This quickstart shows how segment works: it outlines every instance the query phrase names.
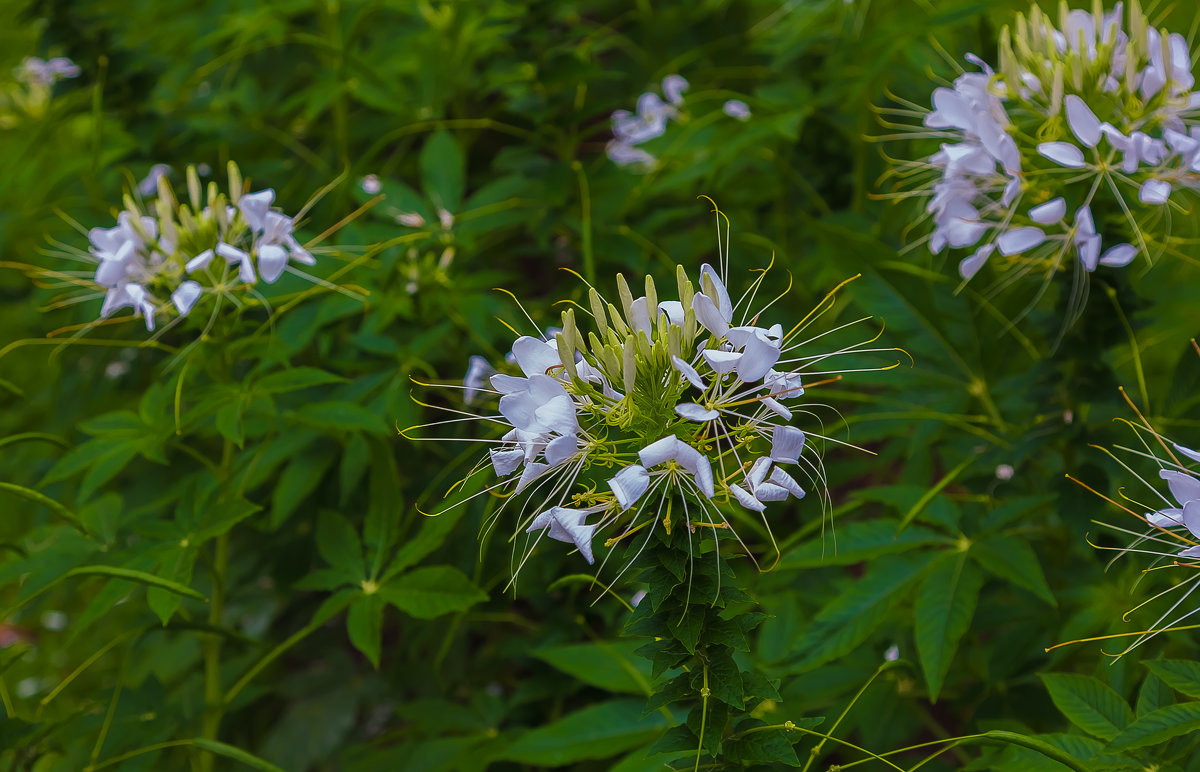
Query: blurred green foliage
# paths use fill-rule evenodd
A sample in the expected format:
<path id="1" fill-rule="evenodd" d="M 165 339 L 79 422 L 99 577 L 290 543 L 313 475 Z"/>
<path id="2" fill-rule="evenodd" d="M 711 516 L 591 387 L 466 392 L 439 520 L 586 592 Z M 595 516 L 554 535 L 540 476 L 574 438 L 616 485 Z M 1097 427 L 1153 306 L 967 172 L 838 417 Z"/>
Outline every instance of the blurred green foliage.
<path id="1" fill-rule="evenodd" d="M 717 253 L 709 195 L 731 219 L 734 274 L 777 260 L 794 282 L 781 304 L 798 318 L 840 280 L 862 273 L 825 322 L 830 327 L 870 314 L 885 326 L 880 344 L 905 348 L 913 362 L 818 389 L 829 434 L 867 449 L 826 448 L 833 520 L 814 497 L 770 510 L 783 557 L 769 573 L 735 558 L 728 565 L 767 616 L 737 661 L 770 677 L 780 695 L 755 707 L 756 719 L 832 731 L 838 739 L 875 752 L 990 731 L 1034 735 L 1096 769 L 1200 770 L 1195 741 L 1170 731 L 1199 725 L 1195 633 L 1168 634 L 1113 662 L 1092 642 L 1045 652 L 1056 642 L 1143 629 L 1121 615 L 1164 586 L 1132 560 L 1113 564 L 1086 543 L 1123 544 L 1091 523 L 1120 515 L 1065 474 L 1110 495 L 1132 477 L 1090 446 L 1128 442 L 1126 391 L 1155 427 L 1187 446 L 1200 442 L 1194 267 L 1179 261 L 1092 276 L 1088 310 L 1055 349 L 1071 277 L 1014 327 L 1029 295 L 958 286 L 954 260 L 904 246 L 922 233 L 917 204 L 888 202 L 887 156 L 931 150 L 869 141 L 883 132 L 872 109 L 896 95 L 922 104 L 965 52 L 992 55 L 997 31 L 1022 3 L 955 0 L 700 0 L 686 4 L 603 0 L 283 0 L 195 4 L 155 0 L 0 0 L 0 85 L 25 56 L 69 55 L 84 73 L 59 85 L 41 114 L 13 113 L 0 136 L 0 482 L 0 697 L 0 770 L 283 768 L 289 770 L 663 769 L 648 749 L 680 715 L 643 709 L 653 676 L 624 630 L 629 610 L 585 581 L 555 582 L 582 569 L 577 556 L 543 549 L 524 565 L 515 593 L 505 525 L 482 543 L 475 535 L 495 505 L 487 496 L 432 520 L 424 517 L 477 460 L 470 444 L 412 444 L 393 430 L 433 419 L 410 397 L 413 381 L 456 380 L 473 353 L 501 362 L 521 313 L 497 286 L 519 295 L 540 326 L 555 323 L 554 300 L 583 297 L 568 268 L 607 288 L 617 270 L 671 279 L 674 263 L 694 267 Z M 48 239 L 86 248 L 82 227 L 110 226 L 122 193 L 158 163 L 222 168 L 231 159 L 290 214 L 335 180 L 300 226 L 309 239 L 342 220 L 315 272 L 368 293 L 366 299 L 287 278 L 267 296 L 279 314 L 251 309 L 209 340 L 185 324 L 148 347 L 138 320 L 75 331 L 98 315 L 99 299 L 66 307 L 22 266 L 64 267 L 46 254 Z M 680 118 L 646 148 L 660 159 L 654 171 L 638 174 L 606 158 L 610 116 L 675 72 L 691 81 Z M 995 736 L 949 749 L 922 769 L 1059 770 L 1067 767 Z M 851 746 L 797 733 L 796 755 L 822 769 L 866 758 Z M 1181 5 L 1158 15 L 1186 34 L 1191 12 Z M 736 97 L 753 111 L 744 123 L 720 111 Z M 612 591 L 627 600 L 643 586 L 625 577 Z M 375 174 L 384 198 L 351 218 L 376 198 L 360 182 Z M 895 757 L 907 769 L 932 752 L 918 749 Z M 876 673 L 892 645 L 902 661 Z"/>

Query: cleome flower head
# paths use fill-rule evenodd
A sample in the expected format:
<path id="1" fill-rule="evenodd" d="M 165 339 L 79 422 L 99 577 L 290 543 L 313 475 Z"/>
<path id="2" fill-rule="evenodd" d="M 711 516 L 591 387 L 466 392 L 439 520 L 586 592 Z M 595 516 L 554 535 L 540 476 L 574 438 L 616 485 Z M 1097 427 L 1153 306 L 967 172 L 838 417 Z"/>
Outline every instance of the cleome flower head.
<path id="1" fill-rule="evenodd" d="M 203 301 L 213 300 L 213 318 L 221 303 L 241 304 L 244 296 L 255 293 L 257 282 L 275 283 L 285 271 L 298 272 L 294 265 L 314 265 L 316 259 L 295 239 L 293 219 L 273 209 L 273 189 L 241 194 L 244 183 L 236 165 L 229 163 L 229 189 L 236 198 L 229 197 L 212 181 L 204 192 L 195 168 L 187 169 L 188 202 L 178 202 L 165 174 L 152 175 L 156 198 L 147 205 L 127 195 L 115 226 L 89 230 L 89 250 L 64 252 L 61 256 L 93 265 L 88 271 L 47 274 L 67 281 L 72 290 L 85 289 L 61 303 L 81 302 L 102 295 L 99 317 L 107 318 L 126 308 L 144 321 L 147 331 L 154 331 L 161 320 L 177 321 L 191 314 Z"/>
<path id="2" fill-rule="evenodd" d="M 775 503 L 804 498 L 811 489 L 825 502 L 824 469 L 816 446 L 828 438 L 793 425 L 796 417 L 813 415 L 805 391 L 833 374 L 822 363 L 842 353 L 874 351 L 864 341 L 836 351 L 821 350 L 804 331 L 832 304 L 833 292 L 808 316 L 786 328 L 765 318 L 764 309 L 750 311 L 765 270 L 737 303 L 732 300 L 721 272 L 706 263 L 694 282 L 683 267 L 677 267 L 674 299 L 662 297 L 650 276 L 635 290 L 623 276 L 617 275 L 618 298 L 611 302 L 589 285 L 587 303 L 562 312 L 561 329 L 541 336 L 520 336 L 511 347 L 517 373 L 496 372 L 482 359 L 473 358 L 462 388 L 472 403 L 496 398 L 495 413 L 452 412 L 501 427 L 502 434 L 473 473 L 491 473 L 500 479 L 478 494 L 499 492 L 508 504 L 524 499 L 516 533 L 530 533 L 534 544 L 543 537 L 572 544 L 589 563 L 594 562 L 596 536 L 606 532 L 605 548 L 646 529 L 645 545 L 656 528 L 686 528 L 689 535 L 699 529 L 733 532 L 731 520 L 760 518 L 769 537 L 770 523 L 764 512 Z"/>
<path id="3" fill-rule="evenodd" d="M 1088 271 L 1126 266 L 1140 255 L 1150 261 L 1165 248 L 1169 207 L 1182 208 L 1174 199 L 1200 186 L 1200 93 L 1195 92 L 1188 47 L 1184 37 L 1151 27 L 1136 0 L 1127 9 L 1119 2 L 1106 14 L 1097 1 L 1091 10 L 1070 10 L 1063 1 L 1056 23 L 1035 6 L 1000 34 L 998 68 L 971 54 L 966 58 L 977 71 L 964 72 L 950 86 L 934 89 L 931 112 L 917 105 L 891 113 L 924 119 L 911 135 L 941 140 L 939 151 L 922 161 L 904 163 L 901 174 L 921 181 L 917 191 L 900 195 L 929 198 L 925 209 L 934 223 L 928 246 L 935 255 L 946 249 L 973 251 L 959 263 L 959 273 L 968 281 L 988 262 L 1015 276 L 1041 271 L 1049 278 L 1067 262 Z"/>
<path id="4" fill-rule="evenodd" d="M 1133 555 L 1150 556 L 1152 563 L 1145 571 L 1178 579 L 1128 613 L 1161 600 L 1167 606 L 1146 630 L 1133 634 L 1135 640 L 1120 653 L 1127 653 L 1159 633 L 1173 629 L 1200 611 L 1200 606 L 1193 594 L 1200 588 L 1200 503 L 1200 452 L 1173 442 L 1159 433 L 1138 413 L 1141 423 L 1126 422 L 1136 433 L 1138 447 L 1117 447 L 1124 455 L 1150 461 L 1159 468 L 1155 474 L 1147 476 L 1138 473 L 1130 464 L 1110 451 L 1104 451 L 1139 481 L 1140 487 L 1132 493 L 1121 490 L 1122 502 L 1100 495 L 1128 515 L 1123 524 L 1101 523 L 1107 528 L 1133 539 L 1125 547 L 1099 547 L 1115 551 L 1118 557 Z"/>

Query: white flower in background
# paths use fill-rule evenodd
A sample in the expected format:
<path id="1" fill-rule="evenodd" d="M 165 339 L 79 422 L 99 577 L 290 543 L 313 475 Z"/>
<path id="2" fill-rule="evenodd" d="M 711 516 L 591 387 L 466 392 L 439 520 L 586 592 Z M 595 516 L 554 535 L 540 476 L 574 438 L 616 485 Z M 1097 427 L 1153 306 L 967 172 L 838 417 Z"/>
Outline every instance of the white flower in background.
<path id="1" fill-rule="evenodd" d="M 738 120 L 747 121 L 751 116 L 751 111 L 748 105 L 740 100 L 732 99 L 725 102 L 722 109 L 725 114 Z"/>
<path id="2" fill-rule="evenodd" d="M 504 497 L 497 514 L 522 499 L 517 531 L 573 544 L 588 563 L 594 560 L 594 539 L 605 533 L 608 548 L 645 529 L 647 540 L 660 526 L 668 537 L 681 526 L 689 541 L 697 529 L 716 535 L 732 528 L 727 513 L 735 509 L 761 516 L 767 538 L 774 542 L 766 509 L 776 503 L 803 498 L 810 487 L 826 502 L 823 466 L 811 439 L 829 439 L 791 424 L 795 415 L 810 415 L 814 406 L 806 395 L 805 380 L 838 376 L 843 371 L 826 369 L 830 357 L 892 350 L 864 348 L 868 341 L 833 350 L 816 348 L 807 328 L 832 304 L 833 292 L 804 320 L 786 330 L 780 323 L 767 326 L 754 302 L 767 271 L 762 271 L 736 304 L 726 290 L 725 265 L 702 265 L 696 285 L 679 266 L 676 277 L 677 300 L 660 299 L 654 280 L 647 277 L 637 298 L 623 276 L 617 275 L 618 298 L 610 303 L 589 285 L 587 303 L 563 311 L 561 330 L 517 338 L 511 350 L 517 373 L 494 373 L 483 358 L 473 357 L 462 385 L 466 402 L 498 397 L 495 412 L 450 411 L 459 417 L 413 429 L 477 420 L 500 429 L 499 440 L 481 440 L 490 446 L 485 461 L 471 474 L 491 472 L 501 479 L 476 495 L 496 494 Z M 592 329 L 586 332 L 577 324 L 577 311 L 590 316 Z"/>
<path id="3" fill-rule="evenodd" d="M 55 57 L 49 60 L 44 60 L 32 56 L 26 58 L 16 70 L 15 74 L 18 80 L 32 86 L 49 87 L 59 80 L 78 77 L 81 73 L 80 68 L 68 58 L 62 57 Z"/>
<path id="4" fill-rule="evenodd" d="M 612 115 L 611 122 L 614 138 L 606 145 L 606 154 L 614 163 L 641 171 L 648 171 L 656 165 L 655 156 L 635 146 L 661 136 L 665 133 L 668 121 L 678 115 L 678 109 L 684 105 L 683 94 L 689 87 L 688 81 L 676 73 L 665 77 L 662 82 L 663 98 L 653 91 L 640 95 L 634 114 L 625 110 L 617 110 Z"/>
<path id="5" fill-rule="evenodd" d="M 1116 447 L 1127 454 L 1158 465 L 1157 474 L 1143 476 L 1112 452 L 1104 451 L 1127 471 L 1137 476 L 1141 489 L 1127 490 L 1122 486 L 1119 500 L 1099 495 L 1125 512 L 1122 523 L 1100 523 L 1108 528 L 1133 539 L 1129 544 L 1119 547 L 1096 547 L 1115 551 L 1118 558 L 1133 555 L 1148 556 L 1153 560 L 1147 574 L 1152 570 L 1155 577 L 1174 577 L 1177 581 L 1139 605 L 1135 610 L 1158 601 L 1167 606 L 1150 625 L 1139 623 L 1138 628 L 1144 630 L 1120 654 L 1127 653 L 1159 633 L 1175 628 L 1200 612 L 1200 604 L 1194 594 L 1200 586 L 1200 520 L 1200 452 L 1174 443 L 1154 430 L 1143 418 L 1141 423 L 1127 423 L 1135 432 L 1140 447 Z M 1071 477 L 1076 482 L 1094 493 L 1098 492 Z"/>
<path id="6" fill-rule="evenodd" d="M 139 194 L 145 198 L 155 195 L 158 189 L 159 179 L 168 175 L 171 171 L 171 166 L 164 164 L 156 164 L 151 167 L 146 177 L 138 182 L 137 187 Z"/>
<path id="7" fill-rule="evenodd" d="M 103 296 L 99 315 L 104 319 L 127 307 L 144 322 L 148 331 L 155 331 L 160 319 L 178 320 L 190 315 L 205 298 L 242 305 L 245 301 L 235 296 L 252 294 L 259 280 L 272 284 L 296 264 L 313 265 L 316 259 L 295 239 L 293 219 L 273 209 L 274 191 L 269 189 L 243 195 L 233 203 L 210 182 L 206 199 L 194 167 L 187 170 L 188 202 L 178 202 L 166 176 L 168 167 L 158 164 L 138 187 L 143 197 L 156 199 L 144 208 L 129 195 L 114 227 L 89 230 L 90 249 L 70 256 L 87 258 L 97 266 L 92 279 Z M 242 180 L 236 166 L 230 163 L 230 190 L 241 190 Z"/>
<path id="8" fill-rule="evenodd" d="M 379 178 L 373 174 L 364 176 L 359 185 L 363 191 L 369 195 L 376 195 L 381 191 L 382 187 Z"/>
<path id="9" fill-rule="evenodd" d="M 1126 266 L 1139 255 L 1149 259 L 1167 248 L 1165 210 L 1176 193 L 1200 188 L 1200 94 L 1195 92 L 1187 44 L 1183 36 L 1151 28 L 1136 2 L 1127 14 L 1121 2 L 1107 13 L 1061 8 L 1057 26 L 1035 6 L 1001 34 L 999 64 L 995 69 L 974 55 L 965 57 L 975 70 L 961 74 L 951 86 L 934 89 L 931 112 L 915 106 L 891 111 L 906 118 L 922 117 L 924 124 L 911 135 L 940 140 L 940 150 L 925 160 L 907 163 L 905 171 L 931 180 L 926 188 L 898 195 L 926 197 L 933 228 L 928 244 L 935 255 L 948 248 L 973 250 L 958 266 L 963 279 L 970 280 L 989 261 L 1004 270 L 1044 272 L 1048 277 L 1072 262 L 1085 271 Z"/>

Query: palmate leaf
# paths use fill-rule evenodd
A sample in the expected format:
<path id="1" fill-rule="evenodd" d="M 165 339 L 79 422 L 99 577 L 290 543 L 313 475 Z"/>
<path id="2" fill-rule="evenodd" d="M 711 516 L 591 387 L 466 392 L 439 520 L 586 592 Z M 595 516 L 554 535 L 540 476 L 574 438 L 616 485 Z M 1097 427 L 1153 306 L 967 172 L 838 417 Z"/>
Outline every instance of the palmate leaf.
<path id="1" fill-rule="evenodd" d="M 1016 537 L 1004 535 L 991 535 L 972 544 L 968 555 L 980 565 L 993 574 L 1033 593 L 1052 606 L 1057 606 L 1057 602 L 1046 580 L 1037 556 L 1027 542 Z"/>
<path id="2" fill-rule="evenodd" d="M 966 552 L 945 557 L 925 578 L 917 591 L 915 613 L 915 638 L 919 657 L 929 691 L 931 701 L 936 701 L 962 636 L 970 625 L 983 581 L 981 571 L 969 560 Z"/>
<path id="3" fill-rule="evenodd" d="M 666 719 L 657 711 L 642 717 L 642 701 L 634 699 L 607 702 L 584 708 L 548 725 L 533 729 L 518 737 L 499 757 L 503 760 L 546 766 L 558 766 L 596 759 L 605 759 L 647 743 L 667 726 Z"/>
<path id="4" fill-rule="evenodd" d="M 1112 740 L 1133 721 L 1133 710 L 1111 687 L 1093 677 L 1082 674 L 1039 674 L 1057 708 L 1072 723 L 1090 734 L 1103 740 Z"/>
<path id="5" fill-rule="evenodd" d="M 424 619 L 433 618 L 448 613 L 461 611 L 487 599 L 486 595 L 459 570 L 449 566 L 431 566 L 420 568 L 393 579 L 379 589 L 379 593 L 385 600 L 411 616 Z"/>

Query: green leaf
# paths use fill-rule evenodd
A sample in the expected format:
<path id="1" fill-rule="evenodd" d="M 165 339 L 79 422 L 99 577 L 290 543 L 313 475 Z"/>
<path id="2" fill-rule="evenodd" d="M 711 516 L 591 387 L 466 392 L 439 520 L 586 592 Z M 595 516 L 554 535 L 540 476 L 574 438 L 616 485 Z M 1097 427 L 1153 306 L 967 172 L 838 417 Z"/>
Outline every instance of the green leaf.
<path id="1" fill-rule="evenodd" d="M 1163 743 L 1171 739 L 1200 729 L 1200 702 L 1189 702 L 1165 707 L 1150 713 L 1136 720 L 1113 738 L 1107 747 L 1109 751 L 1118 751 L 1140 748 Z"/>
<path id="2" fill-rule="evenodd" d="M 324 510 L 319 514 L 316 535 L 317 549 L 322 558 L 332 567 L 358 577 L 366 578 L 366 572 L 362 546 L 357 532 L 347 519 L 335 512 Z"/>
<path id="3" fill-rule="evenodd" d="M 1127 703 L 1110 687 L 1094 677 L 1076 674 L 1052 674 L 1039 674 L 1057 708 L 1072 723 L 1092 735 L 1104 740 L 1112 740 L 1133 721 L 1133 712 Z"/>
<path id="4" fill-rule="evenodd" d="M 384 601 L 377 593 L 369 595 L 361 595 L 352 601 L 347 612 L 347 631 L 352 643 L 371 663 L 375 669 L 379 668 L 381 650 L 382 620 Z"/>
<path id="5" fill-rule="evenodd" d="M 1015 537 L 1004 535 L 993 535 L 971 545 L 969 555 L 985 569 L 997 576 L 1030 591 L 1052 606 L 1057 606 L 1057 601 L 1050 589 L 1036 555 L 1027 542 Z"/>
<path id="6" fill-rule="evenodd" d="M 927 560 L 892 557 L 874 562 L 869 571 L 823 608 L 791 649 L 803 653 L 788 669 L 795 671 L 812 669 L 850 652 L 865 640 L 883 621 L 889 609 L 895 606 L 908 591 L 926 565 Z"/>
<path id="7" fill-rule="evenodd" d="M 650 663 L 634 653 L 642 644 L 638 641 L 623 641 L 572 644 L 544 647 L 531 651 L 532 655 L 544 661 L 578 681 L 612 692 L 620 692 L 638 694 L 649 694 Z"/>
<path id="8" fill-rule="evenodd" d="M 838 526 L 835 537 L 819 538 L 801 545 L 785 554 L 778 569 L 783 570 L 839 565 L 852 565 L 888 554 L 897 553 L 933 544 L 952 544 L 953 540 L 921 526 L 910 526 L 897 534 L 898 519 L 878 519 L 867 521 L 860 521 Z"/>
<path id="9" fill-rule="evenodd" d="M 614 701 L 584 708 L 548 725 L 534 729 L 518 737 L 501 755 L 502 759 L 521 763 L 548 766 L 558 766 L 596 759 L 605 759 L 647 743 L 665 728 L 667 720 L 658 712 L 643 717 L 641 700 L 631 699 Z"/>
<path id="10" fill-rule="evenodd" d="M 238 762 L 252 768 L 266 772 L 284 772 L 284 770 L 244 750 L 218 741 L 204 738 L 197 738 L 192 741 L 192 745 L 197 748 Z"/>
<path id="11" fill-rule="evenodd" d="M 423 559 L 444 543 L 466 511 L 466 507 L 458 506 L 434 516 L 423 517 L 420 529 L 416 536 L 406 541 L 393 558 L 384 575 L 384 581 L 388 581 L 400 572 Z"/>
<path id="12" fill-rule="evenodd" d="M 923 580 L 917 592 L 915 610 L 915 639 L 931 700 L 935 702 L 948 673 L 960 640 L 968 628 L 974 613 L 982 583 L 982 574 L 968 559 L 965 552 L 945 558 Z"/>
<path id="13" fill-rule="evenodd" d="M 112 566 L 94 565 L 96 566 L 85 566 L 72 569 L 65 574 L 63 578 L 85 575 L 95 575 L 131 581 L 151 587 L 156 587 L 183 596 L 207 602 L 207 598 L 199 592 L 185 585 L 142 571 Z"/>
<path id="14" fill-rule="evenodd" d="M 0 482 L 0 490 L 11 493 L 48 508 L 55 514 L 81 532 L 86 534 L 87 530 L 76 514 L 63 505 L 39 492 L 29 488 L 5 482 Z"/>
<path id="15" fill-rule="evenodd" d="M 737 739 L 727 740 L 723 745 L 724 756 L 729 760 L 794 767 L 801 766 L 787 731 L 781 728 L 776 728 L 750 732 Z M 757 729 L 768 725 L 765 721 L 758 720 L 738 722 L 737 733 L 744 733 L 749 729 Z"/>
<path id="16" fill-rule="evenodd" d="M 358 431 L 375 434 L 384 434 L 387 429 L 385 422 L 378 416 L 356 404 L 345 402 L 330 401 L 312 403 L 305 405 L 296 411 L 297 418 L 303 422 L 318 428 L 335 431 Z"/>
<path id="17" fill-rule="evenodd" d="M 279 394 L 326 384 L 344 382 L 346 379 L 320 369 L 311 367 L 296 367 L 289 369 L 269 374 L 258 380 L 253 387 L 254 391 L 263 394 Z"/>
<path id="18" fill-rule="evenodd" d="M 465 161 L 464 154 L 451 134 L 445 131 L 438 131 L 427 140 L 420 154 L 419 161 L 422 183 L 426 194 L 437 208 L 445 209 L 454 214 L 460 211 L 465 183 Z"/>
<path id="19" fill-rule="evenodd" d="M 1200 699 L 1200 662 L 1189 660 L 1165 659 L 1159 659 L 1143 663 L 1157 676 L 1172 688 L 1191 698 Z"/>
<path id="20" fill-rule="evenodd" d="M 1135 710 L 1136 716 L 1140 717 L 1159 709 L 1175 703 L 1175 694 L 1163 679 L 1153 673 L 1149 673 L 1139 689 Z"/>
<path id="21" fill-rule="evenodd" d="M 335 459 L 334 454 L 314 450 L 297 456 L 290 462 L 279 477 L 272 493 L 272 503 L 270 515 L 270 528 L 275 529 L 282 525 L 311 494 L 317 490 L 326 472 Z"/>
<path id="22" fill-rule="evenodd" d="M 379 593 L 385 600 L 411 616 L 424 619 L 464 610 L 475 604 L 486 600 L 487 596 L 458 569 L 448 566 L 432 566 L 420 568 L 394 579 L 379 589 Z"/>
<path id="23" fill-rule="evenodd" d="M 694 653 L 704 625 L 705 607 L 696 605 L 685 609 L 682 615 L 677 615 L 669 621 L 668 626 L 675 636 L 689 652 Z"/>
<path id="24" fill-rule="evenodd" d="M 242 399 L 236 399 L 223 405 L 216 411 L 215 420 L 215 427 L 220 435 L 239 447 L 243 446 L 245 433 L 244 429 L 243 416 L 246 404 Z"/>
<path id="25" fill-rule="evenodd" d="M 368 551 L 370 577 L 377 577 L 396 537 L 396 524 L 400 522 L 404 512 L 399 475 L 390 445 L 380 438 L 373 438 L 365 442 L 361 435 L 354 435 L 369 453 L 371 471 L 367 512 L 364 523 L 363 537 Z M 420 541 L 425 529 L 432 523 L 424 523 L 421 534 L 404 544 L 406 551 L 415 541 Z M 465 508 L 459 507 L 460 512 L 451 519 L 456 521 Z M 424 557 L 425 553 L 419 555 L 412 563 Z"/>

